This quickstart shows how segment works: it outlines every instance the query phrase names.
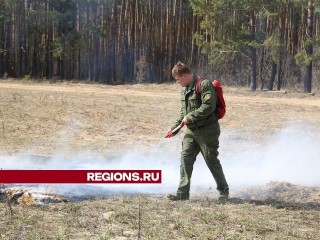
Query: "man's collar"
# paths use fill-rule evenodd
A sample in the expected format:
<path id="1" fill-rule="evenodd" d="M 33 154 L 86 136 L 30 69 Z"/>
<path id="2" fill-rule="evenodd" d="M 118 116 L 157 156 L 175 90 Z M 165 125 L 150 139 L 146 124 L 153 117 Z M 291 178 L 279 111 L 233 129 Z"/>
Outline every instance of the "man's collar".
<path id="1" fill-rule="evenodd" d="M 188 92 L 195 89 L 196 82 L 198 78 L 196 74 L 193 75 L 193 79 L 191 83 L 192 84 L 190 84 L 185 88 L 185 92 Z"/>

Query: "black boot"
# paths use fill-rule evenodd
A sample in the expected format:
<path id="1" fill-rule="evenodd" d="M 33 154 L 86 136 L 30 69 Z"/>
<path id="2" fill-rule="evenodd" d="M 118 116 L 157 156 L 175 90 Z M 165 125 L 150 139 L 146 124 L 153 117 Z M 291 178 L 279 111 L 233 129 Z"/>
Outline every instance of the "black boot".
<path id="1" fill-rule="evenodd" d="M 168 199 L 174 201 L 180 201 L 189 200 L 189 194 L 187 194 L 177 193 L 176 195 L 170 194 L 167 196 Z"/>
<path id="2" fill-rule="evenodd" d="M 221 201 L 224 201 L 228 200 L 229 196 L 229 189 L 228 187 L 224 189 L 218 189 L 219 193 L 219 198 L 217 198 Z"/>

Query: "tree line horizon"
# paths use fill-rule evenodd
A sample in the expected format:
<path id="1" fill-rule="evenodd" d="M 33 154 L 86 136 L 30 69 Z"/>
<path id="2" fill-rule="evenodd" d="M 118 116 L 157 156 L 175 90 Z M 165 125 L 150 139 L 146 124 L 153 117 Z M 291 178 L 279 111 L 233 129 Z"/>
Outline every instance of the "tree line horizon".
<path id="1" fill-rule="evenodd" d="M 247 86 L 252 90 L 260 89 L 279 90 L 284 87 L 302 87 L 304 92 L 312 92 L 312 85 L 320 87 L 318 64 L 319 53 L 320 0 L 252 0 L 248 1 L 234 0 L 165 0 L 161 1 L 147 0 L 0 0 L 0 77 L 12 77 L 20 79 L 75 80 L 88 80 L 94 82 L 109 84 L 144 83 L 161 83 L 174 81 L 171 75 L 171 68 L 179 61 L 186 63 L 199 74 L 214 79 L 220 79 L 226 85 Z"/>

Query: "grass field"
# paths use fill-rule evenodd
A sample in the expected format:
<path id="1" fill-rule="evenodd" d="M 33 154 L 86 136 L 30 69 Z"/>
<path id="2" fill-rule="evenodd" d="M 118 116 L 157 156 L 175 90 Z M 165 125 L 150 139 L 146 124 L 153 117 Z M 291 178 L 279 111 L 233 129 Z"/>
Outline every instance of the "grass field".
<path id="1" fill-rule="evenodd" d="M 320 134 L 320 102 L 319 91 L 312 95 L 287 90 L 286 94 L 271 92 L 251 92 L 244 88 L 225 87 L 224 91 L 227 105 L 227 115 L 220 121 L 222 132 L 221 138 L 220 161 L 232 173 L 226 179 L 230 179 L 231 199 L 225 203 L 220 203 L 216 200 L 215 185 L 208 191 L 194 189 L 190 200 L 183 202 L 171 202 L 166 199 L 166 190 L 135 194 L 119 194 L 109 197 L 99 196 L 81 201 L 35 206 L 7 204 L 4 196 L 0 194 L 0 239 L 263 239 L 320 239 L 320 177 L 316 174 L 319 163 L 318 146 Z M 170 141 L 162 138 L 174 121 L 180 106 L 179 97 L 180 86 L 174 84 L 109 86 L 96 84 L 74 83 L 24 83 L 17 81 L 0 81 L 0 88 L 0 159 L 1 168 L 5 168 L 10 160 L 15 168 L 34 163 L 32 159 L 28 161 L 19 156 L 39 156 L 43 158 L 82 156 L 89 153 L 100 158 L 119 159 L 130 150 L 138 151 L 140 157 L 147 155 L 150 161 L 155 151 L 159 160 L 176 162 L 168 168 L 178 168 L 178 160 L 183 132 Z M 273 163 L 277 163 L 279 173 L 274 169 L 257 184 L 253 184 L 254 179 L 259 177 L 260 171 L 250 179 L 243 176 L 252 174 L 255 168 L 244 168 L 233 159 L 239 159 L 243 162 L 246 157 L 257 155 L 266 150 L 261 156 L 268 160 L 276 158 Z M 194 175 L 195 183 L 201 183 L 198 170 L 202 166 L 196 166 Z M 247 183 L 246 187 L 235 186 L 237 180 Z M 246 159 L 251 166 L 254 160 Z M 283 174 L 285 179 L 275 179 Z M 177 186 L 178 182 L 173 182 L 170 186 Z M 292 153 L 287 159 L 287 151 Z"/>

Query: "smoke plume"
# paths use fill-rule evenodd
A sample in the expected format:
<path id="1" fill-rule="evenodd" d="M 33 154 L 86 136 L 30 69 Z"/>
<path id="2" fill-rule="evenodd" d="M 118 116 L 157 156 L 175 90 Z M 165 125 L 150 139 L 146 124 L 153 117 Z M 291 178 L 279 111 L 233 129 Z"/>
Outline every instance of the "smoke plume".
<path id="1" fill-rule="evenodd" d="M 240 187 L 264 184 L 273 181 L 282 181 L 309 186 L 320 186 L 320 178 L 318 172 L 320 168 L 320 139 L 314 132 L 314 128 L 311 124 L 301 123 L 295 123 L 284 128 L 274 135 L 270 137 L 268 142 L 263 146 L 257 147 L 249 142 L 241 142 L 242 148 L 239 152 L 239 137 L 230 138 L 226 137 L 232 131 L 225 130 L 222 134 L 220 141 L 221 148 L 219 157 L 231 190 Z M 74 169 L 97 170 L 136 170 L 151 169 L 162 170 L 162 184 L 100 184 L 94 185 L 90 184 L 76 185 L 67 184 L 44 186 L 27 186 L 42 191 L 52 191 L 71 196 L 89 196 L 144 193 L 149 194 L 164 194 L 175 191 L 179 182 L 179 173 L 181 142 L 181 136 L 163 140 L 152 149 L 146 152 L 138 148 L 116 157 L 106 157 L 89 151 L 70 156 L 58 155 L 50 157 L 36 156 L 31 153 L 22 153 L 12 156 L 0 155 L 0 168 L 5 169 Z M 191 192 L 201 191 L 215 192 L 216 185 L 201 155 L 199 155 L 195 164 L 192 179 Z M 237 149 L 233 153 L 232 149 Z"/>

